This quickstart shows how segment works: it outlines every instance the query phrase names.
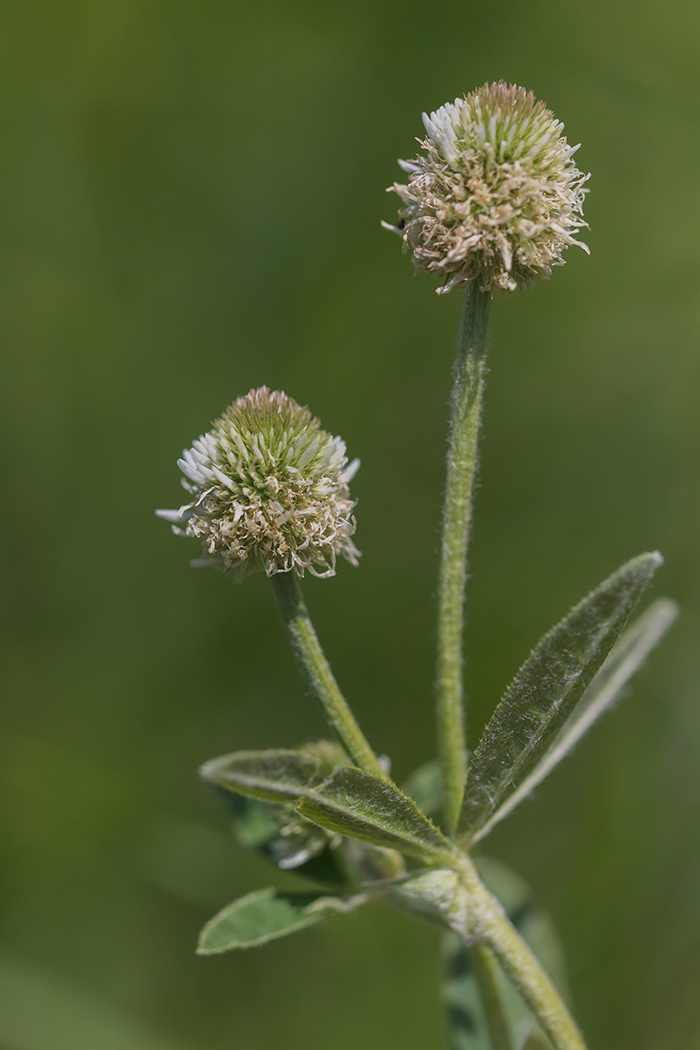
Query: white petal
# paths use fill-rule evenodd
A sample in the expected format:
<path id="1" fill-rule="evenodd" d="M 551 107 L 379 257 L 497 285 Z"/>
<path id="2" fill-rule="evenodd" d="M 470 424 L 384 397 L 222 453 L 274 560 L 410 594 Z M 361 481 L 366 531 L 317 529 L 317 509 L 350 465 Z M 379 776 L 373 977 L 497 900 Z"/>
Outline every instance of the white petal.
<path id="1" fill-rule="evenodd" d="M 402 230 L 398 227 L 381 219 L 381 226 L 388 231 L 398 234 L 402 239 L 404 235 Z"/>
<path id="2" fill-rule="evenodd" d="M 232 491 L 235 491 L 235 486 L 233 482 L 215 465 L 212 466 L 212 471 L 218 480 Z"/>
<path id="3" fill-rule="evenodd" d="M 156 509 L 155 513 L 159 518 L 172 523 L 179 523 L 182 519 L 179 510 Z"/>
<path id="4" fill-rule="evenodd" d="M 361 462 L 359 458 L 355 458 L 345 469 L 340 476 L 340 481 L 346 484 L 350 482 L 360 468 Z"/>
<path id="5" fill-rule="evenodd" d="M 206 482 L 206 478 L 204 476 L 196 467 L 189 464 L 184 459 L 180 459 L 176 462 L 178 466 L 185 475 L 190 478 L 191 481 L 202 484 Z"/>

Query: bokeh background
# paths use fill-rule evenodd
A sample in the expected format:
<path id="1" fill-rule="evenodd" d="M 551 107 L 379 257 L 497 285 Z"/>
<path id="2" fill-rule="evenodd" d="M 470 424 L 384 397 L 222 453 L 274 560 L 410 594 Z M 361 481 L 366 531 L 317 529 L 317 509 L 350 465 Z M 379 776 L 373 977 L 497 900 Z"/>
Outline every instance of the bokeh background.
<path id="1" fill-rule="evenodd" d="M 0 779 L 0 1047 L 4 1050 L 326 1050 L 421 1050 L 442 1045 L 436 936 L 429 927 L 368 909 L 246 955 L 197 959 L 192 951 L 199 926 L 226 901 L 281 877 L 232 843 L 225 814 L 195 775 L 202 760 L 237 748 L 291 745 L 323 734 L 322 717 L 298 677 L 264 578 L 237 586 L 213 572 L 188 568 L 193 550 L 152 513 L 181 501 L 176 456 L 232 398 L 264 382 L 308 404 L 364 463 L 355 483 L 362 566 L 307 585 L 307 600 L 339 677 L 376 749 L 390 753 L 399 779 L 432 756 L 431 694 L 435 579 L 448 391 L 461 294 L 438 299 L 378 222 L 395 214 L 396 198 L 384 194 L 421 131 L 420 114 L 485 81 L 502 77 L 531 87 L 564 122 L 590 180 L 590 259 L 574 248 L 550 282 L 497 301 L 468 609 L 468 684 L 472 741 L 530 645 L 582 595 L 627 557 L 658 546 L 667 559 L 653 592 L 678 599 L 683 616 L 625 701 L 491 838 L 489 851 L 520 870 L 551 910 L 566 942 L 575 1007 L 593 1050 L 685 1050 L 700 1043 L 700 411 L 700 194 L 700 7 L 691 0 L 502 0 L 497 4 L 418 0 L 256 0 L 5 0 L 0 13 L 0 290 L 3 506 Z"/>

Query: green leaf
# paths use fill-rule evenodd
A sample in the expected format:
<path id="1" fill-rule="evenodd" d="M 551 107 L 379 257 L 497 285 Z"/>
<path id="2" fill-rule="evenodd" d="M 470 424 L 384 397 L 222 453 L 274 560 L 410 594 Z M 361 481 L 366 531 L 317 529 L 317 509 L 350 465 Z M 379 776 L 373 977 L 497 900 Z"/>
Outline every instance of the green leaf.
<path id="1" fill-rule="evenodd" d="M 291 750 L 279 749 L 259 752 L 245 751 L 211 760 L 201 767 L 200 774 L 203 778 L 226 789 L 254 797 L 274 801 L 288 801 L 298 799 L 318 775 L 319 763 L 313 758 Z"/>
<path id="2" fill-rule="evenodd" d="M 377 833 L 370 837 L 371 846 L 339 839 L 335 827 L 331 831 L 304 816 L 297 805 L 305 799 L 314 804 L 328 775 L 346 767 L 347 756 L 340 746 L 321 741 L 292 750 L 247 751 L 225 756 L 206 763 L 201 772 L 205 779 L 222 789 L 234 814 L 234 831 L 241 844 L 254 849 L 282 869 L 292 869 L 332 889 L 392 877 L 403 870 L 402 857 L 378 845 L 381 836 Z"/>
<path id="3" fill-rule="evenodd" d="M 566 722 L 533 769 L 474 837 L 474 841 L 481 840 L 531 792 L 571 750 L 589 728 L 617 700 L 628 681 L 640 667 L 649 653 L 661 639 L 678 615 L 678 606 L 674 601 L 662 598 L 653 603 L 620 638 L 593 679 Z"/>
<path id="4" fill-rule="evenodd" d="M 335 832 L 423 858 L 427 857 L 445 858 L 453 854 L 454 846 L 417 807 L 412 800 L 391 783 L 356 768 L 339 768 L 321 784 L 306 793 L 298 808 L 300 814 L 314 823 Z"/>
<path id="5" fill-rule="evenodd" d="M 488 888 L 501 901 L 508 916 L 561 991 L 566 992 L 566 980 L 561 946 L 554 926 L 546 911 L 534 901 L 529 887 L 518 875 L 501 862 L 484 858 L 478 862 L 480 873 Z M 455 933 L 450 932 L 443 935 L 443 953 L 446 970 L 443 988 L 443 1000 L 446 1011 L 451 1050 L 492 1050 L 481 1002 L 476 974 L 473 969 L 470 950 Z M 549 1045 L 528 1008 L 508 978 L 502 974 L 504 1002 L 514 1047 L 531 1050 L 549 1050 Z"/>
<path id="6" fill-rule="evenodd" d="M 457 873 L 450 869 L 426 869 L 412 872 L 402 878 L 393 880 L 395 887 L 389 899 L 391 904 L 412 915 L 426 920 L 444 929 L 450 929 L 459 909 L 460 900 L 464 900 L 460 887 Z"/>
<path id="7" fill-rule="evenodd" d="M 241 845 L 254 850 L 282 870 L 291 870 L 337 891 L 348 879 L 344 864 L 339 862 L 338 850 L 330 846 L 335 844 L 333 835 L 301 818 L 293 803 L 276 803 L 222 791 L 233 815 L 233 830 L 236 838 Z"/>
<path id="8" fill-rule="evenodd" d="M 308 821 L 317 828 L 358 839 L 386 849 L 394 849 L 424 858 L 428 856 L 445 857 L 453 852 L 454 847 L 418 808 L 412 800 L 391 783 L 343 763 L 347 761 L 344 751 L 322 742 L 294 750 L 243 751 L 212 760 L 199 770 L 204 778 L 227 791 L 277 804 L 277 810 L 267 818 L 252 806 L 245 809 L 238 833 L 250 839 L 249 844 L 265 853 L 281 867 L 295 867 L 297 859 L 304 864 L 323 849 L 324 842 L 309 841 Z M 271 855 L 283 845 L 278 834 L 283 829 L 291 847 L 299 843 L 299 850 L 285 851 L 278 858 Z M 278 806 L 296 804 L 295 814 L 285 814 Z M 393 872 L 397 869 L 395 860 L 388 867 Z M 282 819 L 288 821 L 284 829 L 280 823 Z M 298 827 L 291 826 L 296 819 Z"/>
<path id="9" fill-rule="evenodd" d="M 426 815 L 431 815 L 439 810 L 443 806 L 444 798 L 440 766 L 438 760 L 432 760 L 415 770 L 407 779 L 403 785 L 402 789 Z"/>
<path id="10" fill-rule="evenodd" d="M 233 831 L 241 845 L 251 848 L 282 869 L 291 869 L 335 891 L 351 881 L 346 860 L 335 847 L 338 841 L 331 834 L 302 818 L 295 809 L 301 794 L 348 760 L 343 748 L 326 741 L 318 741 L 293 750 L 247 751 L 221 757 L 206 763 L 200 771 L 204 778 L 220 790 L 233 816 Z"/>
<path id="11" fill-rule="evenodd" d="M 610 651 L 643 590 L 662 560 L 658 552 L 641 555 L 625 564 L 570 611 L 565 618 L 541 639 L 508 688 L 486 728 L 471 761 L 458 831 L 467 841 L 471 841 L 511 792 L 515 790 L 536 762 L 541 751 L 560 730 Z"/>
<path id="12" fill-rule="evenodd" d="M 200 774 L 204 779 L 230 791 L 270 801 L 295 801 L 304 795 L 311 786 L 323 780 L 336 765 L 342 765 L 347 759 L 342 749 L 323 741 L 296 749 L 277 749 L 262 751 L 243 751 L 210 760 L 201 767 Z"/>
<path id="13" fill-rule="evenodd" d="M 251 893 L 228 905 L 208 922 L 201 931 L 197 949 L 197 954 L 216 954 L 231 950 L 259 946 L 317 923 L 330 914 L 348 910 L 364 902 L 364 896 L 345 901 L 339 898 L 312 894 L 294 894 L 284 893 L 273 888 L 268 888 Z"/>

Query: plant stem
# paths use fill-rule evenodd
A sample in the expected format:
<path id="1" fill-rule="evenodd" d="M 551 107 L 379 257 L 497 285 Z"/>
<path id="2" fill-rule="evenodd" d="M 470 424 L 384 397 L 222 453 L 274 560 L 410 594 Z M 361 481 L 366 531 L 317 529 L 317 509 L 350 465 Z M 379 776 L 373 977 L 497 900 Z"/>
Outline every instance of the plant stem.
<path id="1" fill-rule="evenodd" d="M 454 384 L 451 401 L 451 414 L 438 596 L 437 713 L 437 734 L 445 798 L 445 818 L 447 833 L 452 834 L 456 827 L 462 802 L 466 778 L 467 764 L 463 701 L 463 609 L 467 571 L 467 554 L 474 483 L 478 465 L 477 446 L 486 369 L 486 339 L 491 296 L 474 281 L 467 286 L 464 314 L 454 369 Z"/>
<path id="2" fill-rule="evenodd" d="M 280 609 L 294 648 L 303 666 L 313 691 L 324 706 L 328 721 L 338 735 L 352 759 L 364 770 L 384 779 L 386 775 L 375 754 L 361 730 L 339 688 L 318 639 L 306 607 L 296 573 L 290 572 L 274 574 L 272 580 Z"/>
<path id="3" fill-rule="evenodd" d="M 582 1036 L 555 986 L 527 945 L 509 921 L 499 903 L 483 885 L 470 858 L 463 856 L 459 866 L 461 879 L 469 899 L 471 935 L 490 948 L 529 1006 L 549 1038 L 555 1050 L 587 1050 Z"/>
<path id="4" fill-rule="evenodd" d="M 492 1050 L 513 1050 L 508 1023 L 506 1018 L 500 981 L 498 964 L 493 953 L 486 945 L 477 943 L 472 946 L 471 955 L 478 984 L 485 1016 L 490 1036 Z"/>

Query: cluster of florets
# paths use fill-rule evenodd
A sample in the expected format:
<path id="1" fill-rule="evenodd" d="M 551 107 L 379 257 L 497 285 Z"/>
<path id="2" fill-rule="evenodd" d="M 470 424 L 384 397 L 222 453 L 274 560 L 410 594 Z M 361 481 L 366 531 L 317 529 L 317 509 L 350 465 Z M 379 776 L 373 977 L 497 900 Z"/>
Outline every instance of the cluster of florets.
<path id="1" fill-rule="evenodd" d="M 402 235 L 405 251 L 412 250 L 415 269 L 443 276 L 446 280 L 437 292 L 446 293 L 457 283 L 478 280 L 482 289 L 513 290 L 551 272 L 552 265 L 563 265 L 562 252 L 572 243 L 588 250 L 573 234 L 586 224 L 581 217 L 587 177 L 571 161 L 577 147 L 570 147 L 562 133 L 564 125 L 529 91 L 500 82 L 483 87 L 423 118 L 428 138 L 419 141 L 426 153 L 412 161 L 398 161 L 411 178 L 407 186 L 396 183 L 388 189 L 398 194 L 403 202 L 398 225 L 382 224 Z"/>
<path id="2" fill-rule="evenodd" d="M 323 431 L 318 420 L 284 393 L 262 387 L 235 401 L 177 462 L 192 501 L 177 511 L 157 511 L 160 516 L 172 522 L 175 533 L 201 538 L 206 556 L 192 564 L 211 564 L 234 573 L 239 580 L 258 570 L 270 575 L 294 570 L 302 577 L 306 569 L 320 577 L 333 576 L 338 554 L 356 566 L 359 554 L 351 538 L 356 528 L 348 485 L 359 466 L 358 459 L 348 465 L 345 442 Z"/>

